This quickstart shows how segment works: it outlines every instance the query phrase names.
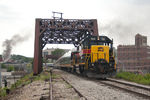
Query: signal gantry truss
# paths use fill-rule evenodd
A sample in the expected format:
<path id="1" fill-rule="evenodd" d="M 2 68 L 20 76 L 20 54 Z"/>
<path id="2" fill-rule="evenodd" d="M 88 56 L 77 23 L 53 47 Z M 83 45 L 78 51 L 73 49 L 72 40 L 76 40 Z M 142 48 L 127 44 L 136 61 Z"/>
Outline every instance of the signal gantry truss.
<path id="1" fill-rule="evenodd" d="M 75 47 L 77 47 L 80 45 L 80 41 L 84 40 L 84 39 L 90 35 L 98 36 L 97 20 L 95 19 L 75 19 L 36 19 L 35 32 L 35 39 L 34 56 L 34 74 L 39 74 L 42 70 L 42 50 L 46 44 L 74 44 Z"/>

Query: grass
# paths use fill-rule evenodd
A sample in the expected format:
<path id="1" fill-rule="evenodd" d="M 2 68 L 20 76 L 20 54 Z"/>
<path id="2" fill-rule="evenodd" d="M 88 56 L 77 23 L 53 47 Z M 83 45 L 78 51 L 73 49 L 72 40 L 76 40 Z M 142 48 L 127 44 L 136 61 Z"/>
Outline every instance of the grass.
<path id="1" fill-rule="evenodd" d="M 42 73 L 35 77 L 34 80 L 35 82 L 37 80 L 48 81 L 50 77 L 50 73 L 48 72 L 42 72 Z M 53 74 L 52 77 L 57 75 Z"/>
<path id="2" fill-rule="evenodd" d="M 140 75 L 142 74 L 136 74 L 128 72 L 120 72 L 118 73 L 117 73 L 115 77 L 121 79 L 127 80 L 133 82 L 146 85 L 150 85 L 150 74 Z"/>

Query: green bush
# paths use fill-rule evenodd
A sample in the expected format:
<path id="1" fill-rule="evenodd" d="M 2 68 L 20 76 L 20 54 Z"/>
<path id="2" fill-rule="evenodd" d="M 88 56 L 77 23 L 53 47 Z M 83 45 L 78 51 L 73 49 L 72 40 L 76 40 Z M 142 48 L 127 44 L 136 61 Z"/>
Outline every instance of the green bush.
<path id="1" fill-rule="evenodd" d="M 8 88 L 2 88 L 4 89 L 0 88 L 0 97 L 3 97 L 7 95 L 6 93 L 6 89 Z"/>
<path id="2" fill-rule="evenodd" d="M 141 74 L 136 74 L 128 72 L 120 72 L 116 74 L 116 78 L 124 79 L 129 81 L 136 82 L 137 83 L 146 85 L 150 85 L 150 74 L 140 75 Z"/>

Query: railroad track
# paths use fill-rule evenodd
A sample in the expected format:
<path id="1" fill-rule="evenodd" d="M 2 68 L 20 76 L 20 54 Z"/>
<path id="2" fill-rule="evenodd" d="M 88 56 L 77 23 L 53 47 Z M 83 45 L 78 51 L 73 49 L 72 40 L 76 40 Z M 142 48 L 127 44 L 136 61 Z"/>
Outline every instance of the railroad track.
<path id="1" fill-rule="evenodd" d="M 116 80 L 117 79 L 108 78 L 105 80 L 99 80 L 91 78 L 86 77 L 81 75 L 77 73 L 74 75 L 76 75 L 85 79 L 93 81 L 107 85 L 112 87 L 117 88 L 124 91 L 129 92 L 131 93 L 147 99 L 150 99 L 150 87 L 142 85 L 141 85 L 134 83 Z"/>
<path id="2" fill-rule="evenodd" d="M 120 90 L 126 91 L 139 96 L 147 99 L 150 99 L 150 88 L 145 86 L 140 85 L 136 85 L 128 82 L 124 82 L 117 80 L 109 78 L 108 79 L 99 81 L 96 82 L 98 82 L 112 87 L 117 88 Z"/>
<path id="3" fill-rule="evenodd" d="M 99 84 L 99 83 L 102 84 L 116 88 L 120 90 L 122 90 L 129 93 L 136 95 L 138 95 L 140 97 L 150 100 L 150 87 L 142 85 L 137 84 L 135 83 L 136 84 L 129 82 L 125 82 L 110 78 L 108 78 L 105 80 L 100 80 L 86 77 L 81 75 L 82 74 L 74 73 L 74 75 L 76 75 L 84 79 L 90 80 L 95 82 Z"/>
<path id="4" fill-rule="evenodd" d="M 49 85 L 49 100 L 54 100 L 53 95 L 53 86 L 52 79 L 53 81 L 52 76 L 53 72 L 51 68 L 50 72 L 50 76 Z M 79 96 L 82 100 L 86 100 L 88 99 L 84 96 L 72 85 L 64 78 L 61 76 L 60 78 L 64 81 L 70 86 L 74 89 L 74 90 Z"/>
<path id="5" fill-rule="evenodd" d="M 132 86 L 135 87 L 146 90 L 150 91 L 150 86 L 140 85 L 140 84 L 128 82 L 114 79 L 110 78 L 107 78 L 107 80 L 119 83 L 126 85 Z"/>
<path id="6" fill-rule="evenodd" d="M 87 98 L 80 93 L 75 87 L 68 82 L 65 78 L 61 77 L 65 82 L 71 86 L 80 97 L 81 98 L 83 99 L 81 100 L 87 100 Z"/>

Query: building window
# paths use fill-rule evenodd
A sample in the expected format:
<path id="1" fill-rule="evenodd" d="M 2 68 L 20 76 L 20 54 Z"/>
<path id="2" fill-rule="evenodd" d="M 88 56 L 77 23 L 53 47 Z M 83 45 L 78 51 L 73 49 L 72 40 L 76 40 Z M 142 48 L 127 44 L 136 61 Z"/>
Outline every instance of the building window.
<path id="1" fill-rule="evenodd" d="M 48 54 L 48 52 L 43 52 L 43 56 L 46 57 Z"/>

